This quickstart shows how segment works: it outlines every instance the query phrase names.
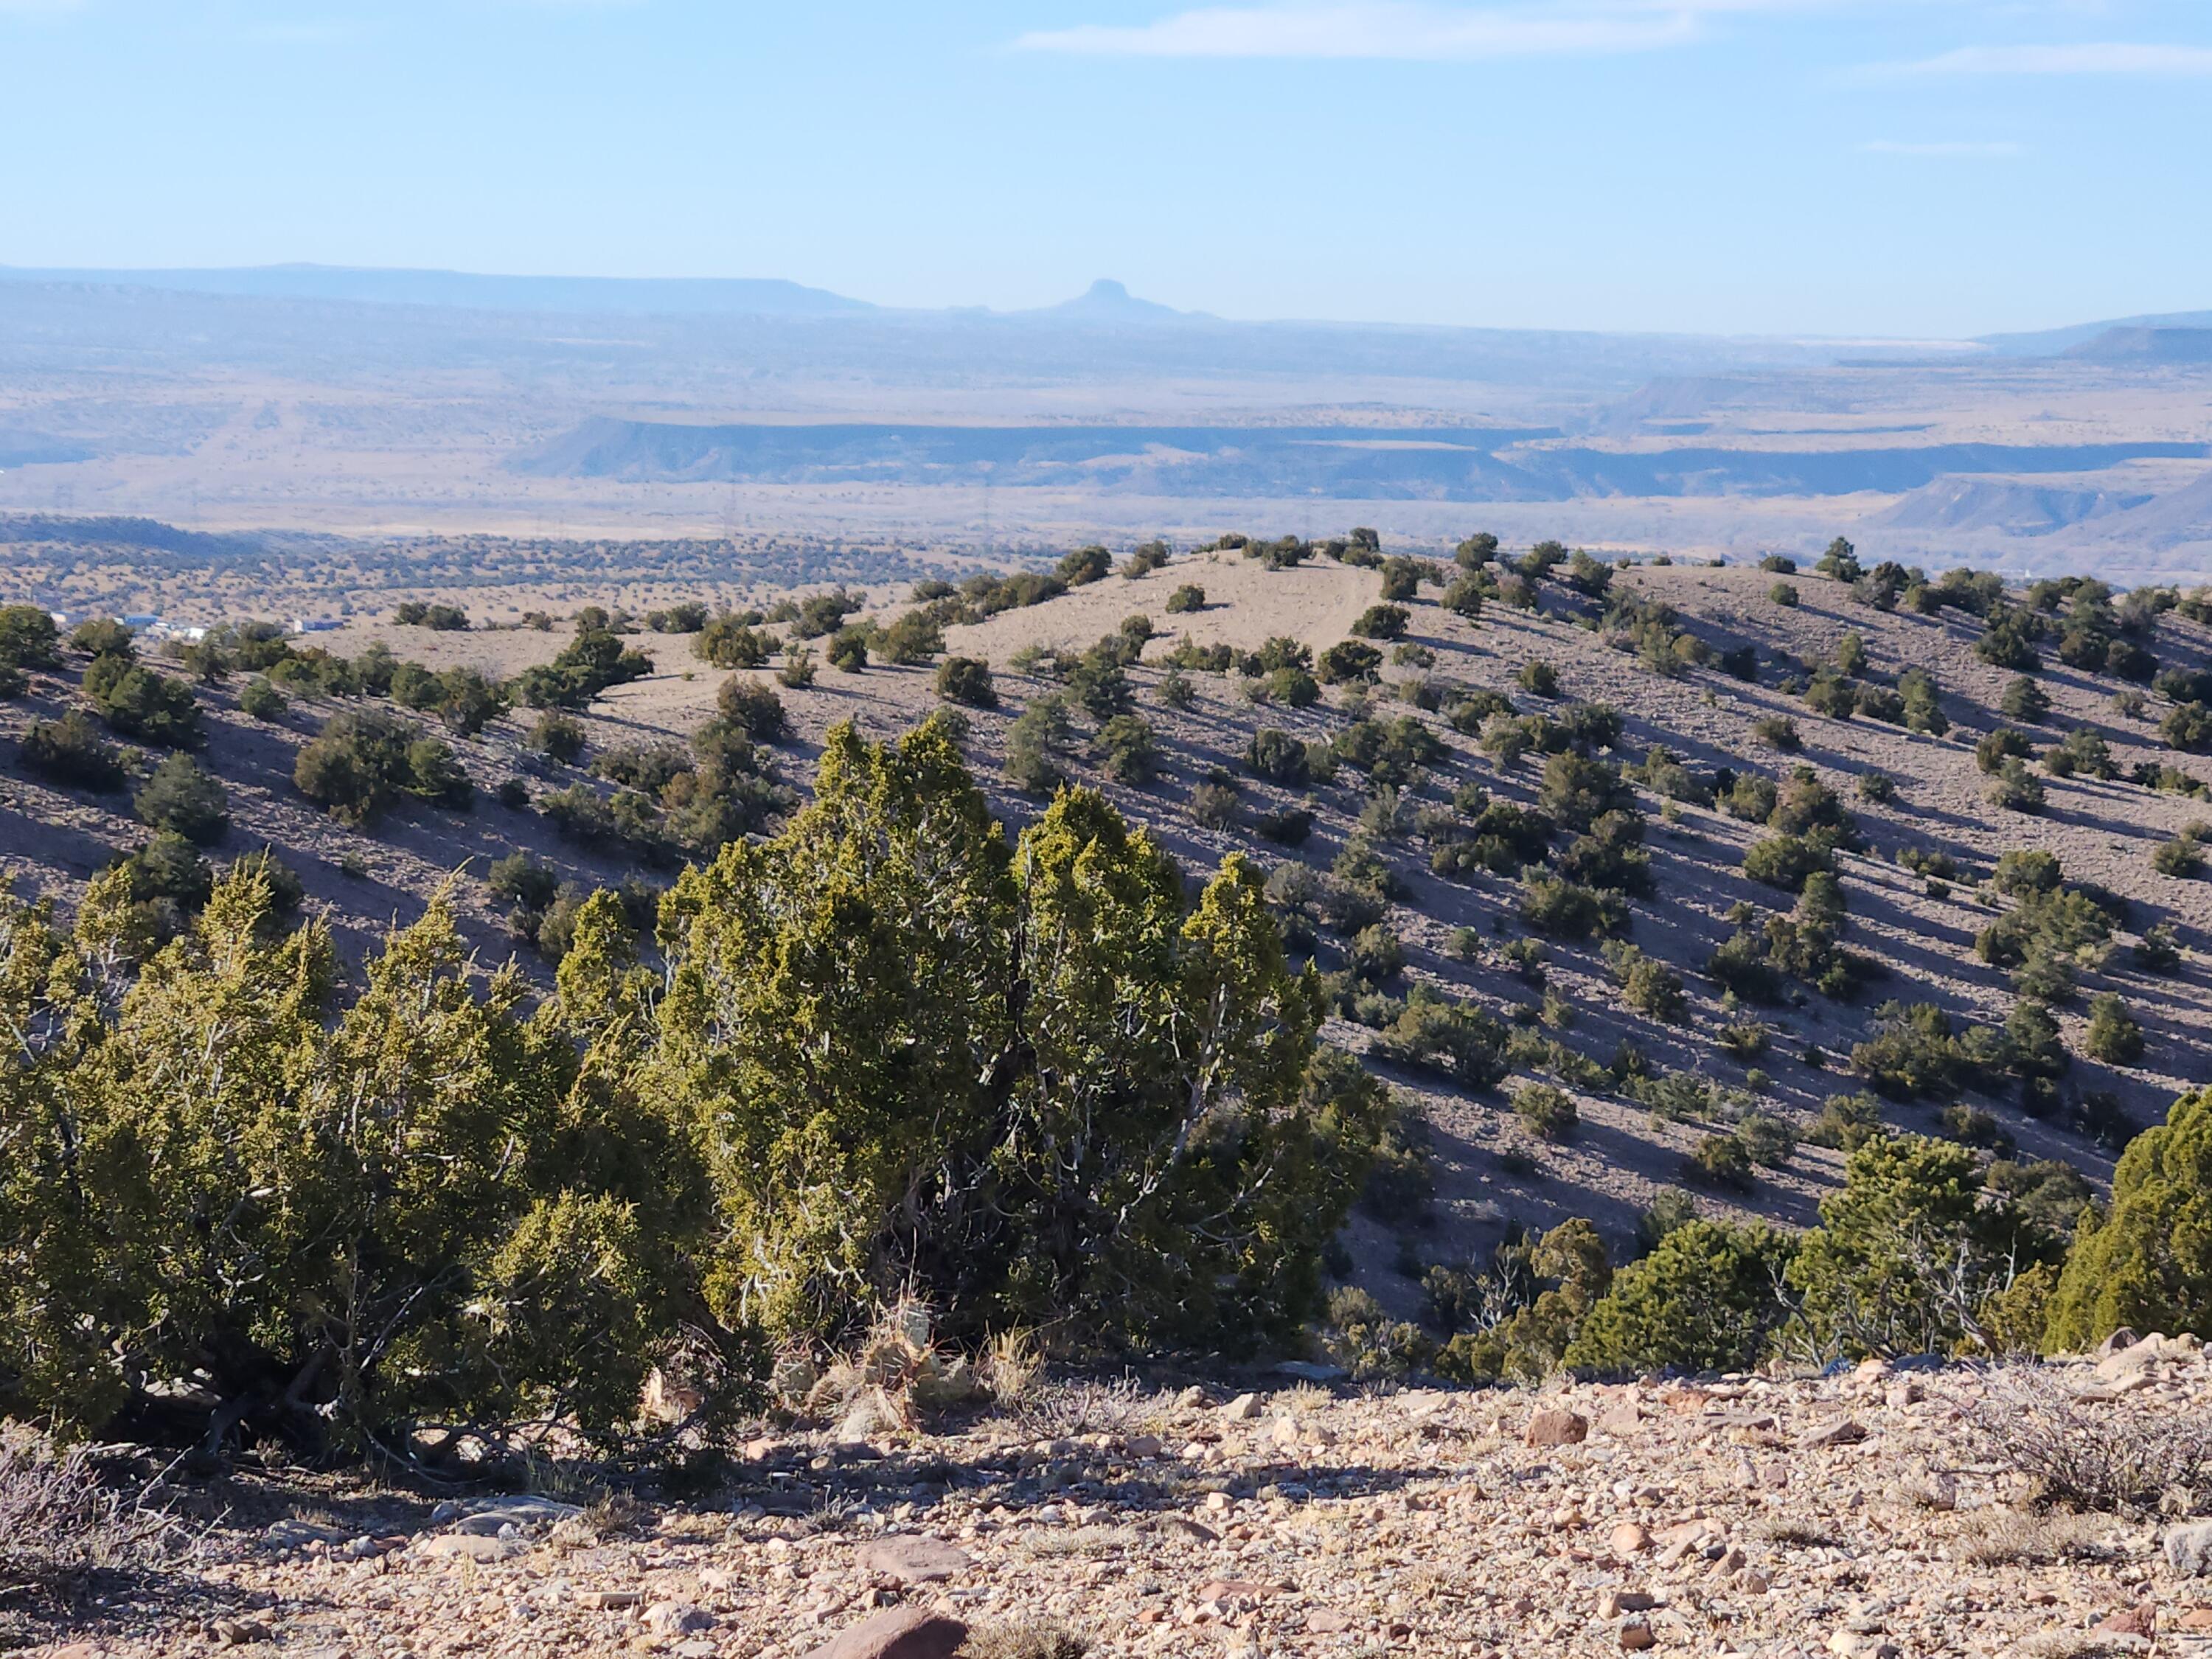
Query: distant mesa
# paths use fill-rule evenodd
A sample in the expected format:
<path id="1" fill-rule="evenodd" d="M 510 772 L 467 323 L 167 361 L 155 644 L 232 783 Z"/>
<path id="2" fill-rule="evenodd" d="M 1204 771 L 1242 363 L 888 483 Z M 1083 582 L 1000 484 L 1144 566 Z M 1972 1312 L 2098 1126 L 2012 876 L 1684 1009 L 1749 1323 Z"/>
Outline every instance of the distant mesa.
<path id="1" fill-rule="evenodd" d="M 2159 495 L 2098 529 L 2106 538 L 2124 546 L 2161 550 L 2212 543 L 2212 471 L 2208 471 L 2188 484 Z"/>
<path id="2" fill-rule="evenodd" d="M 2076 552 L 2092 547 L 2160 551 L 2212 544 L 2212 471 L 2204 471 L 2185 484 L 2156 494 L 2014 478 L 1945 477 L 1914 490 L 1867 521 L 1868 526 L 1896 531 L 1956 533 L 1983 531 L 2032 538 L 2075 530 L 2064 544 Z"/>
<path id="3" fill-rule="evenodd" d="M 2110 334 L 2140 331 L 2156 331 L 2212 330 L 2212 310 L 2118 318 L 2037 331 L 1983 336 L 1977 343 L 1996 356 L 2008 357 L 2041 357 L 2075 354 L 2077 348 L 2090 344 Z"/>
<path id="4" fill-rule="evenodd" d="M 0 544 L 44 544 L 150 550 L 174 556 L 187 563 L 211 564 L 228 560 L 249 560 L 270 551 L 272 542 L 290 539 L 264 533 L 204 532 L 181 528 L 151 518 L 106 514 L 81 515 L 0 512 Z"/>
<path id="5" fill-rule="evenodd" d="M 2063 354 L 2075 360 L 2111 364 L 2196 366 L 2212 365 L 2212 327 L 2115 326 Z"/>
<path id="6" fill-rule="evenodd" d="M 1946 477 L 1913 490 L 1868 522 L 1884 528 L 1929 531 L 1997 531 L 2016 535 L 2042 535 L 2138 507 L 2153 499 L 2148 493 L 2126 494 L 2100 489 L 2063 487 L 2003 479 Z"/>
<path id="7" fill-rule="evenodd" d="M 1121 323 L 1162 323 L 1208 320 L 1203 313 L 1182 312 L 1165 305 L 1133 296 L 1122 282 L 1109 278 L 1097 278 L 1082 295 L 1030 314 L 1068 319 Z"/>

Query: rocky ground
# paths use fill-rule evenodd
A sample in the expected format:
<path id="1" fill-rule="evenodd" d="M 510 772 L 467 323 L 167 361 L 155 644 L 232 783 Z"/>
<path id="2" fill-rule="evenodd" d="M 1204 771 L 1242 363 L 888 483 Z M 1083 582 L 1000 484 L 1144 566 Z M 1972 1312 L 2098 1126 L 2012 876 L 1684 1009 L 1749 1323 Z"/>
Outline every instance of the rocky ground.
<path id="1" fill-rule="evenodd" d="M 53 1659 L 134 1659 L 217 1651 L 351 1659 L 650 1653 L 694 1659 L 1043 1659 L 1121 1656 L 1684 1654 L 1827 1654 L 1885 1658 L 2185 1651 L 2212 1636 L 2211 1528 L 2185 1519 L 2212 1364 L 2187 1337 L 2151 1340 L 2020 1380 L 2018 1374 L 1871 1363 L 1828 1377 L 1554 1386 L 1540 1392 L 1349 1391 L 1273 1376 L 1274 1392 L 1056 1386 L 971 1420 L 865 1439 L 794 1428 L 754 1441 L 713 1497 L 424 1495 L 240 1477 L 191 1499 L 223 1506 L 193 1565 L 100 1581 L 37 1632 Z M 2104 1466 L 2149 1449 L 2166 1517 L 2073 1512 L 2045 1504 L 2050 1460 L 2014 1428 L 2053 1409 L 2069 1422 L 2064 1461 Z"/>

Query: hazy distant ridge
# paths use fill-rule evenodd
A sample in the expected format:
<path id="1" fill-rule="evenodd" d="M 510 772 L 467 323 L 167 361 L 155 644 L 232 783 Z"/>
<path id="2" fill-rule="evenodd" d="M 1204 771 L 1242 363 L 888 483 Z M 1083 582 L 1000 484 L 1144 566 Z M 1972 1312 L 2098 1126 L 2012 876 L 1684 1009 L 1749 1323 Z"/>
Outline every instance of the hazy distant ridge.
<path id="1" fill-rule="evenodd" d="M 64 283 L 256 298 L 300 299 L 570 314 L 815 316 L 867 313 L 879 309 L 869 303 L 778 278 L 618 278 L 488 275 L 441 270 L 283 264 L 236 269 L 80 270 L 0 267 L 0 282 Z"/>

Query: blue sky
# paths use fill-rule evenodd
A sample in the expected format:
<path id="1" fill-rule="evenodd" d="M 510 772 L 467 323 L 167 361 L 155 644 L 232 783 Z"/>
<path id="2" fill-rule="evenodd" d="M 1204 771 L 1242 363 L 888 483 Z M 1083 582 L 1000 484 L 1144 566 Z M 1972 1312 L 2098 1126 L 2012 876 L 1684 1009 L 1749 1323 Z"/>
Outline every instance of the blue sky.
<path id="1" fill-rule="evenodd" d="M 889 304 L 1037 306 L 1110 274 L 1146 297 L 1226 315 L 1776 333 L 1946 336 L 2212 304 L 2212 3 L 2205 0 L 1367 0 L 1181 7 L 1172 0 L 985 0 L 958 5 L 735 0 L 0 0 L 0 264 L 139 265 L 319 262 L 578 274 L 782 276 Z"/>

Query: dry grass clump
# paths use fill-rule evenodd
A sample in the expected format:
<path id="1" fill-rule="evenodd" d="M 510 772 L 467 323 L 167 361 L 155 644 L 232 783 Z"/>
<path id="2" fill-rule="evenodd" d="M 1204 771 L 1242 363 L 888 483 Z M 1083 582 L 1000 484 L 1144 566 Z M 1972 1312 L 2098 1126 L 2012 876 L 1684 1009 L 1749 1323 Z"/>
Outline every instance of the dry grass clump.
<path id="1" fill-rule="evenodd" d="M 1964 1559 L 1977 1565 L 2048 1565 L 2072 1557 L 2099 1553 L 2100 1534 L 2107 1522 L 2101 1517 L 2063 1512 L 1993 1509 L 1977 1511 L 1966 1518 L 1966 1531 L 1960 1552 Z"/>
<path id="2" fill-rule="evenodd" d="M 790 1534 L 799 1537 L 818 1536 L 843 1531 L 857 1519 L 862 1508 L 860 1500 L 851 1494 L 826 1490 L 817 1492 L 807 1514 L 795 1518 L 790 1524 Z"/>
<path id="3" fill-rule="evenodd" d="M 1123 1434 L 1135 1431 L 1158 1413 L 1154 1401 L 1132 1376 L 1105 1382 L 1080 1379 L 1034 1385 L 1018 1409 L 1024 1430 L 1039 1439 L 1072 1438 L 1099 1434 Z"/>
<path id="4" fill-rule="evenodd" d="M 982 1385 L 993 1401 L 1002 1408 L 1013 1408 L 1025 1397 L 1042 1370 L 1043 1355 L 1033 1333 L 1021 1328 L 1000 1331 L 992 1336 L 979 1366 Z"/>
<path id="5" fill-rule="evenodd" d="M 1059 1624 L 1024 1620 L 980 1625 L 972 1630 L 961 1650 L 964 1659 L 1084 1659 L 1090 1648 L 1090 1642 Z"/>
<path id="6" fill-rule="evenodd" d="M 2193 1509 L 2212 1496 L 2212 1417 L 2163 1407 L 2154 1410 L 2127 1399 L 2084 1401 L 2075 1396 L 2061 1374 L 2030 1364 L 1993 1370 L 1984 1396 L 1967 1417 L 1978 1461 L 1998 1463 L 2033 1480 L 2039 1501 L 2091 1511 L 2138 1514 L 2154 1509 L 2168 1492 L 2178 1492 Z"/>
<path id="7" fill-rule="evenodd" d="M 1331 1390 L 1321 1384 L 1307 1382 L 1276 1394 L 1272 1402 L 1277 1414 L 1309 1415 L 1322 1411 L 1333 1403 L 1334 1396 Z"/>
<path id="8" fill-rule="evenodd" d="M 2042 1632 L 2028 1638 L 2019 1650 L 2028 1659 L 2117 1659 L 2117 1656 L 2142 1651 L 2139 1641 L 2106 1636 L 2094 1631 L 2058 1630 Z"/>
<path id="9" fill-rule="evenodd" d="M 560 1551 L 595 1548 L 611 1540 L 635 1534 L 646 1530 L 651 1518 L 649 1511 L 629 1492 L 611 1490 L 599 1496 L 578 1515 L 562 1521 L 548 1536 L 549 1545 Z"/>
<path id="10" fill-rule="evenodd" d="M 174 1526 L 167 1514 L 143 1507 L 103 1485 L 84 1446 L 58 1447 L 45 1436 L 23 1426 L 0 1424 L 0 1579 L 23 1586 L 53 1582 L 85 1571 L 127 1567 L 149 1560 L 174 1541 Z"/>

